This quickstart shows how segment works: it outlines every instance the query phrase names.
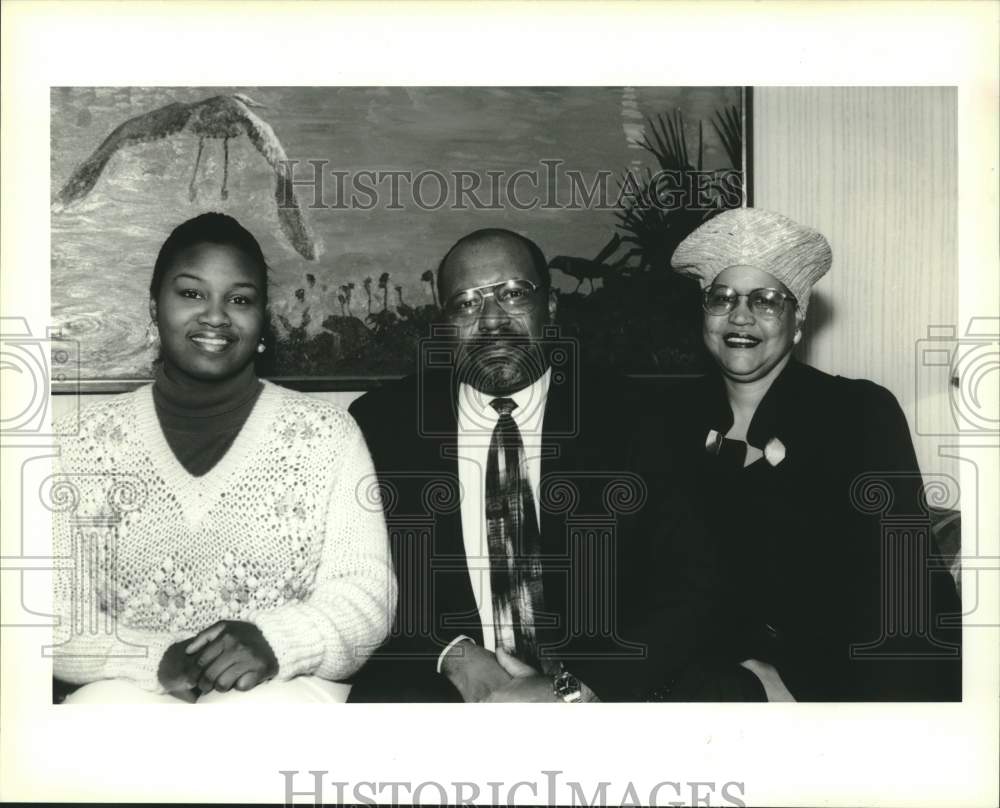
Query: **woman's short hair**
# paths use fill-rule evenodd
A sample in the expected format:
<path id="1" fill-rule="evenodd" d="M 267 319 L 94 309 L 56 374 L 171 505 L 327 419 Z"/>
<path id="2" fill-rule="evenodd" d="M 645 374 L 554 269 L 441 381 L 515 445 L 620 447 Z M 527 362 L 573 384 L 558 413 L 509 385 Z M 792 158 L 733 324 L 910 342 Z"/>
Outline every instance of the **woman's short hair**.
<path id="1" fill-rule="evenodd" d="M 267 305 L 267 282 L 268 266 L 260 246 L 255 237 L 234 218 L 223 213 L 208 212 L 188 220 L 177 226 L 162 244 L 155 262 L 149 288 L 150 297 L 154 300 L 158 297 L 166 272 L 180 253 L 195 245 L 205 243 L 230 246 L 239 250 L 260 268 L 264 279 L 263 288 L 261 292 L 263 303 Z"/>

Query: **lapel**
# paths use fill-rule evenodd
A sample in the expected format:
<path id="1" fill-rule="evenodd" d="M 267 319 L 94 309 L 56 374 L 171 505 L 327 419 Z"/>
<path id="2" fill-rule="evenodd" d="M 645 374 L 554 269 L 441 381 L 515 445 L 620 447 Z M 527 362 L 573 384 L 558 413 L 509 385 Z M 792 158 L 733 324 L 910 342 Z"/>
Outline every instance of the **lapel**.
<path id="1" fill-rule="evenodd" d="M 434 497 L 426 497 L 425 502 L 435 509 L 431 547 L 434 603 L 432 612 L 436 617 L 434 631 L 440 631 L 443 638 L 449 639 L 457 633 L 466 633 L 481 645 L 483 640 L 481 623 L 476 605 L 467 563 L 460 505 L 453 508 L 434 508 Z M 452 373 L 425 370 L 418 386 L 416 409 L 419 421 L 416 432 L 420 465 L 415 467 L 426 473 L 426 481 L 442 480 L 448 483 L 458 481 L 457 434 L 457 389 Z"/>
<path id="2" fill-rule="evenodd" d="M 754 445 L 765 451 L 765 456 L 774 473 L 783 483 L 797 488 L 810 479 L 815 483 L 817 471 L 824 468 L 826 473 L 833 470 L 821 463 L 818 469 L 806 471 L 810 464 L 819 462 L 817 452 L 825 435 L 834 430 L 839 408 L 837 401 L 815 395 L 814 382 L 816 371 L 792 358 L 762 400 L 748 430 L 748 439 Z M 767 445 L 773 441 L 772 448 Z"/>
<path id="3" fill-rule="evenodd" d="M 435 479 L 458 482 L 456 390 L 449 373 L 443 374 L 428 370 L 421 380 L 415 410 L 418 419 L 416 438 L 419 447 L 413 457 L 419 457 L 419 465 L 412 466 L 426 473 L 422 485 Z M 433 552 L 435 557 L 448 556 L 464 557 L 464 545 L 461 524 L 461 507 L 451 509 L 439 509 L 436 513 Z"/>
<path id="4" fill-rule="evenodd" d="M 781 373 L 774 381 L 758 406 L 748 430 L 748 440 L 751 445 L 764 449 L 769 441 L 776 438 L 785 443 L 789 440 L 789 428 L 794 429 L 793 425 L 796 419 L 797 409 L 794 405 L 795 393 L 802 368 L 792 357 Z"/>
<path id="5" fill-rule="evenodd" d="M 747 439 L 751 445 L 763 450 L 772 439 L 778 438 L 787 449 L 790 443 L 795 443 L 798 435 L 802 409 L 800 400 L 804 376 L 808 371 L 792 357 L 781 373 L 774 381 L 759 404 L 748 429 Z M 721 373 L 716 369 L 708 373 L 698 388 L 694 413 L 700 426 L 693 437 L 703 444 L 711 429 L 724 436 L 733 425 L 733 414 L 727 398 L 725 387 Z"/>
<path id="6" fill-rule="evenodd" d="M 564 648 L 567 642 L 573 589 L 571 582 L 572 545 L 568 540 L 568 522 L 575 509 L 582 506 L 577 495 L 572 506 L 564 508 L 567 502 L 560 492 L 577 489 L 581 481 L 574 472 L 579 464 L 577 455 L 581 444 L 586 441 L 586 435 L 580 436 L 585 427 L 583 405 L 588 399 L 579 389 L 580 378 L 561 374 L 561 383 L 556 383 L 556 373 L 552 382 L 549 387 L 543 423 L 540 487 L 540 526 L 545 612 L 556 624 L 548 628 L 537 624 L 536 632 L 539 642 L 557 649 Z"/>
<path id="7" fill-rule="evenodd" d="M 540 485 L 540 527 L 543 553 L 561 555 L 564 551 L 564 544 L 558 539 L 564 534 L 567 514 L 565 510 L 553 507 L 553 497 L 547 494 L 548 485 L 562 478 L 572 467 L 573 437 L 579 433 L 580 424 L 572 422 L 581 417 L 581 396 L 574 395 L 577 379 L 568 379 L 564 374 L 562 383 L 552 382 L 549 387 L 543 422 Z"/>

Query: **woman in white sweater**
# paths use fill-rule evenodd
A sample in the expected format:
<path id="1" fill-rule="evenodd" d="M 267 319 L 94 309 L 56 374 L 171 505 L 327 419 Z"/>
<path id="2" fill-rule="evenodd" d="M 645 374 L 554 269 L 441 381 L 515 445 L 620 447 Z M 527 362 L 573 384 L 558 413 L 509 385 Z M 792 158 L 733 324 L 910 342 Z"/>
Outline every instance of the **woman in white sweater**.
<path id="1" fill-rule="evenodd" d="M 66 703 L 243 699 L 291 701 L 343 701 L 348 687 L 337 683 L 353 674 L 387 635 L 397 596 L 381 505 L 373 493 L 373 468 L 363 437 L 347 411 L 257 379 L 254 362 L 266 349 L 267 267 L 257 241 L 231 217 L 211 212 L 179 225 L 161 247 L 150 285 L 150 315 L 162 348 L 154 383 L 84 409 L 77 424 L 60 424 L 61 447 L 52 488 L 55 554 L 74 561 L 56 574 L 54 595 L 59 617 L 53 654 L 55 677 L 83 686 L 68 697 Z"/>

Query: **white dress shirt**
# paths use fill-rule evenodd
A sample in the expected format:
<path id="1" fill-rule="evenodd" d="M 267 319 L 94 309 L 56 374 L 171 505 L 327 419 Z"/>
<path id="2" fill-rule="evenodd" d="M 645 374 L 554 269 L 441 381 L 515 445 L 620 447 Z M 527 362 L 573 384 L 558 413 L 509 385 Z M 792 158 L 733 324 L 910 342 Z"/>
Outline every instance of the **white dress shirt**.
<path id="1" fill-rule="evenodd" d="M 485 512 L 485 476 L 489 446 L 499 415 L 489 404 L 498 396 L 488 395 L 463 383 L 458 390 L 457 449 L 459 482 L 462 490 L 461 519 L 466 557 L 473 591 L 483 626 L 484 646 L 491 651 L 495 650 L 492 597 L 489 570 L 490 557 Z M 542 454 L 542 425 L 552 369 L 548 369 L 533 384 L 507 396 L 518 404 L 511 414 L 519 429 L 525 449 L 528 476 L 536 510 L 536 518 L 540 519 L 539 490 Z"/>

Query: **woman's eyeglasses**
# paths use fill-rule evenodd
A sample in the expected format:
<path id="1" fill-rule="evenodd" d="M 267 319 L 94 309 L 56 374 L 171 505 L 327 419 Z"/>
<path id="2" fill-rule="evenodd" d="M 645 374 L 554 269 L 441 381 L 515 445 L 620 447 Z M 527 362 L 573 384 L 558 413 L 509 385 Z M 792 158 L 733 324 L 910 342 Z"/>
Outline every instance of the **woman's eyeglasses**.
<path id="1" fill-rule="evenodd" d="M 797 305 L 796 299 L 791 295 L 772 288 L 759 288 L 742 295 L 731 287 L 723 285 L 713 285 L 705 290 L 703 296 L 703 308 L 706 313 L 717 316 L 728 314 L 736 308 L 741 298 L 746 298 L 748 306 L 754 315 L 769 319 L 779 319 L 783 314 L 786 301 L 790 301 L 793 305 Z"/>
<path id="2" fill-rule="evenodd" d="M 533 307 L 536 292 L 541 288 L 531 281 L 524 279 L 513 279 L 501 282 L 463 290 L 454 295 L 445 303 L 444 310 L 448 317 L 456 319 L 473 319 L 480 315 L 487 297 L 493 297 L 502 310 L 509 315 L 518 315 L 528 311 Z"/>

